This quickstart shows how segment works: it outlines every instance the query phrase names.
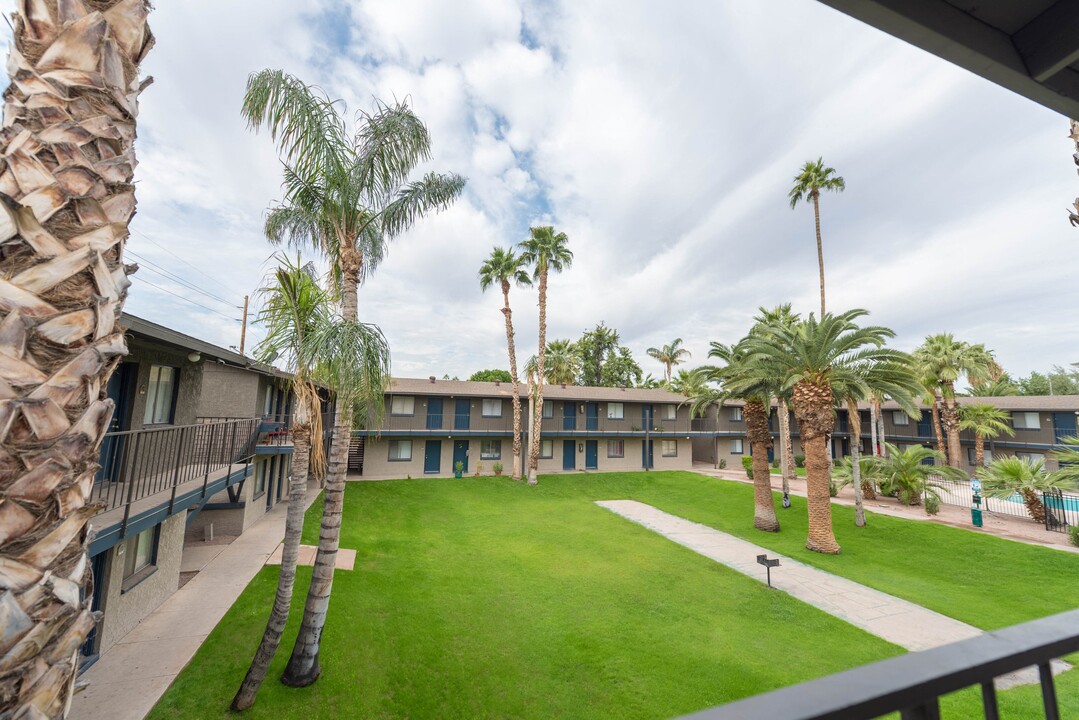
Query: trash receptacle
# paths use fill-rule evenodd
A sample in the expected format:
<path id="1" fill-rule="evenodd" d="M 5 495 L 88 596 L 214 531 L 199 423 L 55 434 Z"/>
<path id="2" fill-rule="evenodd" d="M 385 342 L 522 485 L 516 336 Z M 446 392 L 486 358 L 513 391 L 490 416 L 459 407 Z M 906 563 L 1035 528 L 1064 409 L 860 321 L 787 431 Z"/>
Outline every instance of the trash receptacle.
<path id="1" fill-rule="evenodd" d="M 973 504 L 971 510 L 972 523 L 974 527 L 982 527 L 983 523 L 982 510 L 980 506 L 982 499 L 978 491 L 981 487 L 976 487 L 973 494 Z"/>

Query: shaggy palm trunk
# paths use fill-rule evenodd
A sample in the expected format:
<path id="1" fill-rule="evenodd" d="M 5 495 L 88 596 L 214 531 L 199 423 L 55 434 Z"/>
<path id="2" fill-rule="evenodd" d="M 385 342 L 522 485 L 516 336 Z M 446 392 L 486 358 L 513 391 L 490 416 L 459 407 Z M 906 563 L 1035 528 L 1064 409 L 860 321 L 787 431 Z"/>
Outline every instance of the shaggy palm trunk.
<path id="1" fill-rule="evenodd" d="M 147 0 L 98 1 L 94 3 L 16 2 L 14 38 L 7 65 L 10 76 L 0 140 L 0 426 L 3 446 L 0 460 L 0 718 L 65 718 L 70 708 L 80 647 L 95 622 L 89 606 L 92 582 L 87 555 L 87 522 L 100 508 L 88 504 L 97 466 L 98 449 L 114 408 L 105 391 L 108 378 L 127 350 L 119 318 L 134 269 L 123 264 L 123 248 L 135 208 L 134 179 L 137 97 L 149 81 L 139 84 L 138 67 L 154 42 L 147 24 Z"/>
<path id="2" fill-rule="evenodd" d="M 503 280 L 501 284 L 504 297 L 504 307 L 502 311 L 505 319 L 513 398 L 512 402 L 513 412 L 513 454 L 512 477 L 515 481 L 521 477 L 521 403 L 519 391 L 519 379 L 515 351 L 514 332 L 512 322 L 512 313 L 509 301 L 510 282 Z"/>
<path id="3" fill-rule="evenodd" d="M 790 488 L 790 483 L 796 476 L 790 424 L 789 407 L 785 399 L 780 398 L 778 404 L 779 425 L 782 455 L 781 460 L 782 482 L 782 491 L 785 497 L 789 496 Z"/>
<path id="4" fill-rule="evenodd" d="M 351 436 L 354 410 L 348 399 L 339 395 L 336 403 L 334 423 L 328 460 L 318 549 L 306 600 L 302 622 L 291 656 L 281 679 L 282 683 L 296 688 L 312 684 L 320 676 L 319 656 L 321 637 L 326 621 L 339 545 L 347 467 L 349 441 Z M 340 243 L 342 250 L 339 260 L 342 274 L 341 295 L 341 315 L 344 320 L 354 322 L 358 319 L 357 292 L 363 257 L 354 249 L 355 238 L 343 237 Z"/>
<path id="5" fill-rule="evenodd" d="M 942 428 L 941 415 L 941 398 L 938 396 L 934 396 L 933 404 L 931 408 L 931 413 L 934 431 L 936 437 L 937 449 L 947 460 L 947 449 L 944 432 Z"/>
<path id="6" fill-rule="evenodd" d="M 863 489 L 860 468 L 860 455 L 861 421 L 856 402 L 848 399 L 847 404 L 851 435 L 851 457 L 853 486 L 855 501 L 855 523 L 857 527 L 864 527 L 866 523 L 863 496 Z"/>
<path id="7" fill-rule="evenodd" d="M 812 192 L 814 211 L 817 249 L 819 270 L 820 300 L 820 313 L 822 320 L 825 314 L 825 279 L 823 253 L 819 207 L 819 190 L 813 190 Z"/>
<path id="8" fill-rule="evenodd" d="M 545 264 L 540 270 L 538 289 L 539 313 L 539 347 L 537 357 L 536 397 L 532 427 L 534 431 L 530 439 L 530 448 L 528 468 L 528 485 L 534 485 L 539 484 L 537 474 L 542 432 L 543 392 L 545 380 L 546 314 L 546 302 L 548 271 Z"/>
<path id="9" fill-rule="evenodd" d="M 770 467 L 767 455 L 772 442 L 768 419 L 768 408 L 760 398 L 754 398 L 746 401 L 744 408 L 744 416 L 747 432 L 751 445 L 754 482 L 754 528 L 770 532 L 777 532 L 781 529 L 776 516 L 770 478 Z"/>
<path id="10" fill-rule="evenodd" d="M 295 581 L 297 563 L 303 525 L 312 437 L 309 413 L 307 418 L 301 417 L 302 410 L 298 405 L 297 417 L 291 430 L 294 444 L 289 489 L 289 497 L 279 577 L 274 601 L 264 633 L 248 671 L 231 705 L 233 710 L 242 711 L 252 706 L 277 650 L 288 619 Z"/>
<path id="11" fill-rule="evenodd" d="M 975 433 L 975 472 L 984 466 L 984 436 L 979 433 Z"/>
<path id="12" fill-rule="evenodd" d="M 950 383 L 945 386 L 944 403 L 941 414 L 941 420 L 947 443 L 948 464 L 956 468 L 960 467 L 961 449 L 959 425 L 960 421 L 958 405 L 954 395 L 954 391 Z"/>
<path id="13" fill-rule="evenodd" d="M 832 554 L 840 553 L 840 546 L 835 540 L 831 519 L 831 499 L 830 495 L 831 465 L 828 459 L 827 436 L 834 424 L 833 395 L 830 387 L 802 379 L 793 389 L 794 409 L 799 426 L 805 455 L 809 528 L 806 546 L 811 551 Z"/>
<path id="14" fill-rule="evenodd" d="M 1046 509 L 1041 499 L 1036 491 L 1029 489 L 1023 489 L 1018 492 L 1023 498 L 1025 505 L 1033 520 L 1038 523 L 1044 525 L 1046 521 Z"/>

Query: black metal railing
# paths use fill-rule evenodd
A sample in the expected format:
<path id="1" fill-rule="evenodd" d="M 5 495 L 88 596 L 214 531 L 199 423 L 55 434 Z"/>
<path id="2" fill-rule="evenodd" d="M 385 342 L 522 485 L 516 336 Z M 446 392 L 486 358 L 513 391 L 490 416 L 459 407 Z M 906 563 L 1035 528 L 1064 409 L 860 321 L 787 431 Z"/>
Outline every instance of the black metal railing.
<path id="1" fill-rule="evenodd" d="M 1068 494 L 1058 490 L 1035 493 L 1045 509 L 1045 524 L 1047 529 L 1060 532 L 1067 532 L 1069 527 L 1079 525 L 1079 495 Z M 1020 494 L 1017 493 L 1008 498 L 981 497 L 981 509 L 986 513 L 1028 519 L 1033 519 L 1025 500 Z M 940 496 L 942 503 L 962 507 L 973 507 L 973 494 L 970 483 L 966 481 L 946 480 L 938 477 L 930 481 L 939 486 L 937 491 Z"/>
<path id="2" fill-rule="evenodd" d="M 685 716 L 685 720 L 869 720 L 899 711 L 902 720 L 930 720 L 940 717 L 939 699 L 947 694 L 971 687 L 981 687 L 982 716 L 987 720 L 999 719 L 995 680 L 1023 670 L 1027 677 L 1008 676 L 1005 686 L 1026 682 L 1040 684 L 1044 719 L 1060 720 L 1051 664 L 1053 660 L 1079 650 L 1079 609 L 1066 612 L 936 648 L 904 655 Z"/>
<path id="3" fill-rule="evenodd" d="M 205 480 L 230 469 L 253 455 L 260 423 L 257 417 L 219 421 L 198 422 L 192 425 L 106 433 L 103 440 L 100 457 L 100 469 L 95 477 L 91 500 L 103 504 L 103 513 L 161 493 L 171 493 L 173 497 L 180 486 L 201 478 Z"/>

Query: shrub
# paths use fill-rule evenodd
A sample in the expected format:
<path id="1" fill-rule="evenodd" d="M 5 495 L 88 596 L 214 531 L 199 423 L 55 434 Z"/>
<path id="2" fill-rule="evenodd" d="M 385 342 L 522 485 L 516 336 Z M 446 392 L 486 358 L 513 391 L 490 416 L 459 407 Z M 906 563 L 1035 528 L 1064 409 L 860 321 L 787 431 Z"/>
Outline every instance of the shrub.
<path id="1" fill-rule="evenodd" d="M 795 454 L 794 458 L 795 462 L 797 468 L 805 468 L 805 454 Z"/>
<path id="2" fill-rule="evenodd" d="M 725 469 L 727 466 L 727 461 L 725 458 L 721 458 L 718 463 L 718 467 L 721 469 Z"/>
<path id="3" fill-rule="evenodd" d="M 777 469 L 779 469 L 781 464 L 780 462 L 780 458 L 777 456 L 775 456 L 772 462 L 772 468 Z"/>
<path id="4" fill-rule="evenodd" d="M 839 488 L 836 482 L 830 480 L 829 485 L 829 493 L 831 497 L 837 497 L 839 490 Z"/>
<path id="5" fill-rule="evenodd" d="M 501 476 L 503 472 L 504 468 L 503 464 L 500 462 L 495 462 L 493 466 L 493 470 L 496 476 Z"/>
<path id="6" fill-rule="evenodd" d="M 1079 546 L 1079 526 L 1073 526 L 1069 528 L 1069 534 L 1071 543 L 1076 546 Z"/>
<path id="7" fill-rule="evenodd" d="M 748 478 L 753 479 L 754 478 L 753 471 L 753 460 L 751 456 L 746 456 L 744 455 L 741 460 L 744 469 Z"/>
<path id="8" fill-rule="evenodd" d="M 454 465 L 454 470 L 459 473 L 463 472 L 464 466 L 464 462 L 462 461 L 457 461 Z"/>
<path id="9" fill-rule="evenodd" d="M 926 513 L 929 515 L 935 515 L 939 512 L 941 503 L 939 498 L 934 495 L 930 494 L 926 496 L 924 504 Z"/>

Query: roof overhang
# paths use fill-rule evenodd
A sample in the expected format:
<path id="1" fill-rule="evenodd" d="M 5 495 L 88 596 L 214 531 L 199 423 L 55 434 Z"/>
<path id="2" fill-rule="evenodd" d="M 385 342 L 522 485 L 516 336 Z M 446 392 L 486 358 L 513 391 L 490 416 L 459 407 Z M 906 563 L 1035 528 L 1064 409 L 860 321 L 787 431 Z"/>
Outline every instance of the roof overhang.
<path id="1" fill-rule="evenodd" d="M 823 3 L 1071 118 L 1079 118 L 1079 3 L 1075 0 L 818 0 Z"/>

